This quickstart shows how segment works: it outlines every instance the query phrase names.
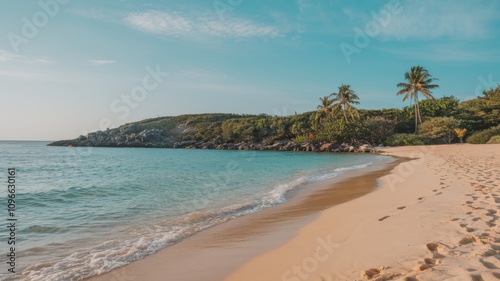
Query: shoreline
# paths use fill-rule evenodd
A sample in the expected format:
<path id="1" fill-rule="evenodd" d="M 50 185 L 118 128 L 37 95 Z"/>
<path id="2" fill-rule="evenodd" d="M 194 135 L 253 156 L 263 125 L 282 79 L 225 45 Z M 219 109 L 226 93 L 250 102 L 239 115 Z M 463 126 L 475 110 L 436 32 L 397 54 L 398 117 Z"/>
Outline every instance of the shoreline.
<path id="1" fill-rule="evenodd" d="M 397 157 L 411 158 L 397 163 L 387 169 L 385 174 L 373 177 L 368 192 L 322 210 L 316 209 L 307 215 L 300 217 L 293 211 L 286 212 L 287 206 L 300 206 L 303 199 L 323 190 L 339 190 L 329 185 L 318 187 L 309 193 L 305 192 L 297 194 L 288 204 L 283 204 L 259 213 L 242 217 L 207 230 L 148 257 L 102 275 L 88 279 L 94 281 L 173 280 L 180 281 L 203 280 L 243 281 L 358 280 L 403 280 L 407 281 L 424 280 L 500 280 L 500 232 L 497 225 L 500 199 L 500 145 L 461 145 L 422 146 L 387 148 L 382 154 Z M 344 182 L 352 189 L 352 178 L 368 179 L 366 169 L 343 174 L 329 184 Z M 266 214 L 274 224 L 266 224 Z M 277 214 L 291 215 L 284 219 Z"/>
<path id="2" fill-rule="evenodd" d="M 91 277 L 83 280 L 97 281 L 108 280 L 166 280 L 165 276 L 169 276 L 168 280 L 221 280 L 226 276 L 254 257 L 278 247 L 293 237 L 300 228 L 309 223 L 322 211 L 336 204 L 341 204 L 366 194 L 377 187 L 377 178 L 405 160 L 394 157 L 363 169 L 347 171 L 332 179 L 305 186 L 293 192 L 288 201 L 260 212 L 244 216 L 213 227 L 196 234 L 176 244 L 163 249 L 142 259 L 123 266 L 101 275 Z"/>
<path id="3" fill-rule="evenodd" d="M 225 281 L 259 280 L 263 281 L 280 280 L 287 281 L 310 280 L 403 280 L 407 281 L 426 280 L 500 280 L 500 233 L 496 224 L 499 217 L 497 213 L 500 196 L 500 145 L 473 145 L 456 145 L 388 148 L 384 154 L 395 156 L 417 158 L 399 165 L 388 175 L 381 178 L 382 185 L 373 192 L 342 205 L 337 205 L 324 211 L 313 221 L 301 229 L 297 235 L 282 246 L 256 257 L 226 277 Z"/>

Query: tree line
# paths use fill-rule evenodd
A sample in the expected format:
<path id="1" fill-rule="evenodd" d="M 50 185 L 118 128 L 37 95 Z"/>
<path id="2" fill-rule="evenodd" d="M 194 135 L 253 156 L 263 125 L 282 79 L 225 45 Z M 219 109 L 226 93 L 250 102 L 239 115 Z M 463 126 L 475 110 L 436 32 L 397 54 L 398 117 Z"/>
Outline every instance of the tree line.
<path id="1" fill-rule="evenodd" d="M 411 145 L 449 143 L 467 141 L 473 143 L 482 143 L 493 142 L 500 137 L 500 86 L 483 91 L 482 96 L 463 102 L 452 96 L 446 96 L 436 99 L 431 90 L 438 88 L 437 79 L 431 76 L 428 70 L 421 66 L 414 66 L 404 74 L 404 81 L 397 84 L 398 89 L 397 95 L 403 97 L 403 102 L 409 101 L 410 105 L 400 109 L 390 109 L 368 110 L 355 108 L 359 103 L 360 98 L 350 85 L 343 84 L 339 86 L 336 92 L 321 98 L 316 111 L 287 116 L 214 114 L 178 116 L 176 120 L 192 129 L 189 133 L 183 135 L 182 140 L 202 140 L 207 141 L 217 139 L 227 143 L 250 142 L 272 143 L 277 140 L 290 140 L 300 143 L 309 142 L 313 143 L 330 142 L 354 144 L 369 143 L 373 145 Z"/>

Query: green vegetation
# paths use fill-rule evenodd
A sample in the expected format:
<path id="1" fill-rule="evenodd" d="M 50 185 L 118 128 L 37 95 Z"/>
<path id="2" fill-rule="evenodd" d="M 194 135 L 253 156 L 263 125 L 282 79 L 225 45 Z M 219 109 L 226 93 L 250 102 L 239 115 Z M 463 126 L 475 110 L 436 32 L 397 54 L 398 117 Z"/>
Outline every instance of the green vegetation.
<path id="1" fill-rule="evenodd" d="M 431 140 L 436 143 L 442 142 L 450 144 L 456 135 L 455 130 L 457 126 L 458 122 L 454 117 L 431 117 L 424 122 L 421 126 L 420 131 L 420 135 Z"/>
<path id="2" fill-rule="evenodd" d="M 161 129 L 161 134 L 178 142 L 187 141 L 197 141 L 211 142 L 215 145 L 223 143 L 259 143 L 271 145 L 278 141 L 290 140 L 299 143 L 315 143 L 328 142 L 342 144 L 403 145 L 441 144 L 463 141 L 468 134 L 467 143 L 499 143 L 500 133 L 500 85 L 495 88 L 485 90 L 479 98 L 461 102 L 452 95 L 434 99 L 431 90 L 438 87 L 434 82 L 437 78 L 432 78 L 427 70 L 419 66 L 411 68 L 410 72 L 405 73 L 405 82 L 397 85 L 400 89 L 396 95 L 404 95 L 403 101 L 410 100 L 411 104 L 401 109 L 384 109 L 372 110 L 358 109 L 354 106 L 359 103 L 360 98 L 350 85 L 340 84 L 337 92 L 319 99 L 319 104 L 316 111 L 286 116 L 221 114 L 202 114 L 155 118 L 124 125 L 119 128 L 120 133 L 128 138 L 129 134 L 138 134 L 144 130 Z M 419 101 L 419 94 L 423 95 L 426 99 Z"/>
<path id="3" fill-rule="evenodd" d="M 498 135 L 493 137 L 486 143 L 489 144 L 500 144 L 500 135 Z"/>
<path id="4" fill-rule="evenodd" d="M 386 142 L 388 146 L 400 146 L 419 145 L 425 145 L 424 140 L 421 136 L 413 134 L 396 134 L 389 137 Z"/>
<path id="5" fill-rule="evenodd" d="M 312 142 L 362 143 L 393 145 L 421 145 L 425 143 L 432 143 L 436 144 L 458 142 L 462 140 L 469 131 L 473 134 L 466 141 L 472 143 L 486 143 L 495 135 L 500 135 L 500 130 L 491 129 L 483 131 L 485 127 L 498 126 L 500 122 L 500 100 L 496 94 L 500 88 L 485 91 L 481 97 L 460 103 L 455 97 L 451 96 L 420 101 L 417 110 L 413 105 L 402 109 L 358 110 L 352 105 L 357 103 L 358 98 L 348 85 L 341 85 L 338 93 L 349 93 L 342 95 L 335 94 L 321 98 L 317 111 L 287 116 L 216 114 L 185 115 L 176 117 L 148 119 L 137 123 L 136 132 L 152 128 L 160 128 L 166 132 L 165 134 L 179 136 L 180 141 L 194 140 L 199 141 L 219 140 L 228 143 L 251 142 L 270 144 L 277 140 L 291 140 L 298 143 Z M 413 134 L 416 124 L 411 119 L 422 120 L 419 134 Z"/>
<path id="6" fill-rule="evenodd" d="M 487 130 L 482 131 L 474 134 L 467 138 L 467 142 L 469 143 L 476 144 L 482 144 L 489 143 L 489 142 L 493 137 L 500 136 L 500 124 L 499 126 L 493 127 Z"/>

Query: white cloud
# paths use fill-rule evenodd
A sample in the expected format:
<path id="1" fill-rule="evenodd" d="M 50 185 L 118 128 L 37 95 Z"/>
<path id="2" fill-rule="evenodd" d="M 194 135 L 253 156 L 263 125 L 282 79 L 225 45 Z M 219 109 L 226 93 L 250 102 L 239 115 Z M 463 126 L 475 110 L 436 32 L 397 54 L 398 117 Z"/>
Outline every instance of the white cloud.
<path id="1" fill-rule="evenodd" d="M 207 14 L 197 15 L 186 15 L 176 12 L 152 10 L 154 11 L 138 13 L 132 13 L 125 16 L 123 20 L 129 26 L 142 31 L 162 35 L 182 37 L 195 37 L 200 36 L 223 37 L 248 38 L 249 37 L 276 37 L 281 35 L 281 31 L 276 27 L 271 25 L 261 24 L 250 20 L 237 18 L 228 18 L 222 21 L 212 15 Z"/>
<path id="2" fill-rule="evenodd" d="M 444 37 L 446 38 L 465 39 L 477 38 L 485 36 L 489 34 L 491 30 L 490 22 L 498 17 L 496 13 L 495 3 L 490 0 L 468 1 L 461 1 L 443 0 L 439 1 L 429 0 L 413 1 L 410 0 L 401 2 L 402 12 L 392 16 L 387 26 L 383 28 L 381 33 L 382 38 L 402 40 L 411 39 L 432 39 Z"/>
<path id="3" fill-rule="evenodd" d="M 109 64 L 113 64 L 117 62 L 113 60 L 88 60 L 88 62 L 89 62 L 93 65 L 97 66 Z"/>
<path id="4" fill-rule="evenodd" d="M 31 57 L 23 55 L 16 54 L 5 50 L 0 49 L 0 62 L 17 62 L 28 63 L 45 64 L 54 63 L 55 61 L 49 59 L 44 57 Z"/>

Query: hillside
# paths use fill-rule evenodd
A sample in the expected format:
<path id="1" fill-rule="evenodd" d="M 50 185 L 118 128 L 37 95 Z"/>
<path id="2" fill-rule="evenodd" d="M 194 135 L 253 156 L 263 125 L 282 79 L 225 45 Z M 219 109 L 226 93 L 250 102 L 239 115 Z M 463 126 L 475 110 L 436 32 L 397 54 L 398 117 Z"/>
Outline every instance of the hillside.
<path id="1" fill-rule="evenodd" d="M 402 109 L 356 110 L 356 115 L 349 118 L 341 111 L 336 112 L 322 109 L 317 111 L 287 116 L 220 114 L 200 114 L 153 118 L 123 125 L 117 128 L 94 132 L 76 139 L 59 141 L 49 144 L 53 146 L 83 146 L 128 147 L 180 148 L 229 149 L 332 151 L 337 150 L 343 144 L 340 150 L 348 150 L 349 146 L 367 144 L 374 146 L 382 144 L 391 145 L 432 144 L 459 142 L 468 137 L 475 142 L 486 142 L 499 139 L 497 130 L 491 128 L 500 125 L 500 86 L 484 92 L 482 97 L 462 102 L 452 96 L 438 99 L 426 99 L 418 103 L 423 122 L 419 127 L 419 134 L 413 134 L 415 130 L 414 117 L 414 108 L 409 106 Z M 479 137 L 473 136 L 482 131 L 487 132 Z"/>

